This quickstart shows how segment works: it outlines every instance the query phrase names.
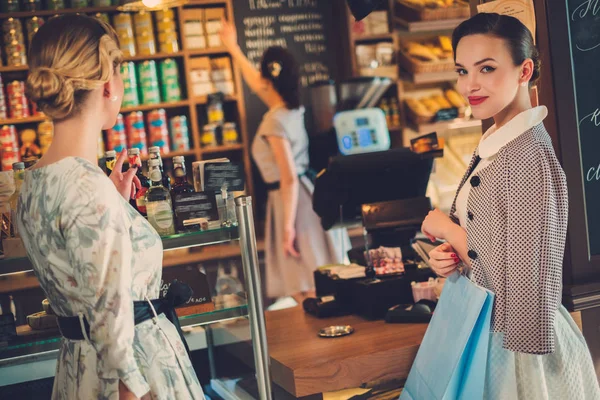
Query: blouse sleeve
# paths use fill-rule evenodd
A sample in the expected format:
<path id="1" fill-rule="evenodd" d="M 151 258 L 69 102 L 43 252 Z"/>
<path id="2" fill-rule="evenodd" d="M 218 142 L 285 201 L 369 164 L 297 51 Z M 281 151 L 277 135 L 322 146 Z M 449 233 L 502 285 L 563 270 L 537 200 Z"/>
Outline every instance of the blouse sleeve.
<path id="1" fill-rule="evenodd" d="M 555 352 L 554 329 L 555 316 L 561 300 L 562 282 L 562 267 L 566 236 L 568 205 L 566 183 L 562 169 L 555 157 L 548 149 L 538 148 L 525 155 L 519 154 L 508 160 L 507 177 L 507 224 L 506 263 L 507 269 L 504 348 L 516 352 L 535 354 L 546 354 Z"/>
<path id="2" fill-rule="evenodd" d="M 79 199 L 70 199 L 72 204 L 66 211 L 61 228 L 65 239 L 69 259 L 75 271 L 75 284 L 79 286 L 85 306 L 84 314 L 90 325 L 90 341 L 97 353 L 98 361 L 98 373 L 105 378 L 118 378 L 139 398 L 149 391 L 150 387 L 142 375 L 134 357 L 133 342 L 135 333 L 131 290 L 132 274 L 132 245 L 128 229 L 130 224 L 129 219 L 125 214 L 122 200 L 111 181 L 102 176 L 93 176 L 78 182 L 78 187 L 86 190 L 85 195 L 79 188 Z"/>

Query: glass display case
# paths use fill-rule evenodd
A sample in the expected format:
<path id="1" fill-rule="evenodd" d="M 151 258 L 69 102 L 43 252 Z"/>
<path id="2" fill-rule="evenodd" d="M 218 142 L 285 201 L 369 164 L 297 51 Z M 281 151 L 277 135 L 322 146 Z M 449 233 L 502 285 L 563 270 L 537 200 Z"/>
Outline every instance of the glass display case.
<path id="1" fill-rule="evenodd" d="M 208 394 L 213 393 L 225 399 L 246 398 L 272 399 L 260 276 L 251 198 L 246 195 L 235 199 L 238 225 L 162 237 L 164 250 L 168 251 L 234 242 L 238 242 L 243 269 L 243 277 L 236 272 L 223 273 L 220 268 L 218 276 L 209 283 L 205 272 L 196 262 L 180 268 L 175 261 L 163 261 L 163 282 L 169 282 L 168 277 L 184 281 L 200 291 L 210 284 L 209 301 L 195 297 L 199 304 L 192 303 L 178 309 L 179 319 L 190 348 L 195 369 L 205 377 L 201 381 Z M 17 335 L 0 342 L 0 395 L 6 387 L 43 380 L 54 376 L 61 337 L 57 327 L 42 329 L 33 327 L 28 317 L 43 309 L 42 302 L 44 296 L 28 258 L 0 258 L 0 305 L 5 317 L 14 314 Z M 230 363 L 219 359 L 233 353 L 239 356 L 239 352 L 245 352 L 246 365 L 230 368 Z"/>

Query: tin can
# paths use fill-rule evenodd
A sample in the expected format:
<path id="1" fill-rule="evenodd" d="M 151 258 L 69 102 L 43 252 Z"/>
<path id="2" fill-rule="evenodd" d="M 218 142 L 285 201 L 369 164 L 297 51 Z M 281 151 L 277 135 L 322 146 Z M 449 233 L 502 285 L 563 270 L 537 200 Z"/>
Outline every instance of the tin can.
<path id="1" fill-rule="evenodd" d="M 179 73 L 178 66 L 175 60 L 171 59 L 164 59 L 160 64 L 161 90 L 162 100 L 165 102 L 175 102 L 181 100 L 181 89 L 179 81 Z"/>
<path id="2" fill-rule="evenodd" d="M 0 74 L 0 119 L 7 119 L 8 117 L 6 99 L 4 93 L 4 87 L 2 77 Z"/>
<path id="3" fill-rule="evenodd" d="M 182 115 L 183 116 L 176 116 L 171 118 L 169 122 L 172 147 L 172 151 L 186 151 L 190 149 L 189 138 L 189 133 L 187 121 L 187 117 Z"/>
<path id="4" fill-rule="evenodd" d="M 138 149 L 142 155 L 148 155 L 147 146 L 147 136 L 144 124 L 143 112 L 137 112 L 133 112 L 127 115 L 125 119 L 125 123 L 127 135 L 127 141 L 129 149 L 134 148 Z"/>
<path id="5" fill-rule="evenodd" d="M 65 1 L 63 0 L 47 0 L 47 9 L 50 10 L 60 10 L 65 8 Z"/>
<path id="6" fill-rule="evenodd" d="M 154 15 L 157 21 L 168 19 L 169 20 L 174 20 L 175 18 L 175 14 L 173 9 L 171 8 L 165 8 L 167 9 L 162 9 L 155 12 Z"/>
<path id="7" fill-rule="evenodd" d="M 154 27 L 151 14 L 145 11 L 140 12 L 135 14 L 133 18 L 134 22 L 136 44 L 138 53 L 142 55 L 152 55 L 156 53 L 156 44 L 154 36 Z"/>
<path id="8" fill-rule="evenodd" d="M 133 24 L 131 15 L 128 13 L 118 13 L 113 18 L 113 25 L 116 32 L 119 38 L 121 51 L 124 53 L 124 56 L 135 56 L 136 54 L 135 42 L 133 30 Z"/>
<path id="9" fill-rule="evenodd" d="M 23 7 L 23 11 L 29 12 L 40 11 L 42 8 L 42 4 L 41 0 L 23 0 L 22 2 Z"/>
<path id="10" fill-rule="evenodd" d="M 113 150 L 119 153 L 128 147 L 127 138 L 125 131 L 125 127 L 122 114 L 118 114 L 116 124 L 112 128 L 107 130 L 107 150 Z"/>
<path id="11" fill-rule="evenodd" d="M 138 64 L 138 71 L 140 95 L 142 104 L 155 104 L 160 103 L 160 92 L 158 83 L 157 70 L 155 61 L 151 60 Z"/>
<path id="12" fill-rule="evenodd" d="M 125 62 L 121 64 L 121 75 L 123 80 L 124 88 L 124 95 L 122 105 L 124 107 L 130 107 L 139 105 L 138 87 L 135 66 L 134 62 Z"/>
<path id="13" fill-rule="evenodd" d="M 43 19 L 39 17 L 32 17 L 26 21 L 26 29 L 28 37 L 28 43 L 31 44 L 32 42 L 33 37 L 35 34 L 44 23 Z"/>
<path id="14" fill-rule="evenodd" d="M 209 147 L 216 146 L 217 144 L 216 130 L 217 126 L 213 124 L 206 124 L 203 129 L 203 133 L 201 137 L 201 142 L 203 147 Z"/>
<path id="15" fill-rule="evenodd" d="M 160 148 L 162 153 L 166 154 L 170 152 L 170 142 L 165 109 L 158 109 L 152 111 L 147 114 L 147 124 L 149 132 L 149 140 L 150 146 L 156 146 Z"/>
<path id="16" fill-rule="evenodd" d="M 239 136 L 236 128 L 236 124 L 232 122 L 228 122 L 223 125 L 223 130 L 222 134 L 223 138 L 223 144 L 226 145 L 232 145 L 237 144 L 239 140 Z"/>
<path id="17" fill-rule="evenodd" d="M 20 11 L 19 0 L 5 0 L 0 2 L 0 11 L 3 13 L 15 12 L 19 12 Z"/>
<path id="18" fill-rule="evenodd" d="M 8 149 L 17 148 L 19 143 L 18 142 L 16 126 L 12 125 L 4 125 L 0 130 L 0 149 Z"/>
<path id="19" fill-rule="evenodd" d="M 8 104 L 9 114 L 9 118 L 25 118 L 30 116 L 30 113 L 27 99 L 25 95 L 25 83 L 21 81 L 14 81 L 7 85 Z"/>
<path id="20" fill-rule="evenodd" d="M 173 28 L 173 30 L 163 31 L 165 32 L 159 32 L 158 36 L 159 40 L 159 48 L 160 52 L 165 53 L 174 53 L 178 52 L 180 48 L 179 46 L 178 37 L 176 32 Z"/>
<path id="21" fill-rule="evenodd" d="M 89 7 L 89 1 L 87 0 L 71 0 L 71 7 L 74 8 L 85 8 Z"/>
<path id="22" fill-rule="evenodd" d="M 4 34 L 8 34 L 12 31 L 18 31 L 22 32 L 22 25 L 19 19 L 12 18 L 8 18 L 8 19 L 4 21 L 2 25 L 3 31 Z"/>
<path id="23" fill-rule="evenodd" d="M 3 171 L 8 171 L 12 170 L 12 164 L 22 161 L 20 156 L 18 147 L 14 147 L 9 149 L 8 148 L 2 149 L 1 153 L 2 153 L 1 165 Z"/>
<path id="24" fill-rule="evenodd" d="M 95 0 L 93 1 L 94 7 L 109 7 L 112 5 L 112 1 L 110 0 Z"/>
<path id="25" fill-rule="evenodd" d="M 38 140 L 40 145 L 40 149 L 42 156 L 46 153 L 52 142 L 53 134 L 53 123 L 48 120 L 47 121 L 41 122 L 38 126 L 37 130 L 38 134 Z"/>

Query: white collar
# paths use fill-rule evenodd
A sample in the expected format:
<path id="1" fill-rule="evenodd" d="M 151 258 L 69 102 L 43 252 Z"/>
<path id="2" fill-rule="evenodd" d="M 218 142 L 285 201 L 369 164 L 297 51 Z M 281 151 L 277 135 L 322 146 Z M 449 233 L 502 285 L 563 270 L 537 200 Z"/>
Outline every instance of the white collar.
<path id="1" fill-rule="evenodd" d="M 488 129 L 481 139 L 478 148 L 478 153 L 481 158 L 488 158 L 494 156 L 500 149 L 525 132 L 539 124 L 545 119 L 548 114 L 548 109 L 544 106 L 538 106 L 522 112 L 514 117 L 503 126 L 498 129 L 494 125 Z"/>

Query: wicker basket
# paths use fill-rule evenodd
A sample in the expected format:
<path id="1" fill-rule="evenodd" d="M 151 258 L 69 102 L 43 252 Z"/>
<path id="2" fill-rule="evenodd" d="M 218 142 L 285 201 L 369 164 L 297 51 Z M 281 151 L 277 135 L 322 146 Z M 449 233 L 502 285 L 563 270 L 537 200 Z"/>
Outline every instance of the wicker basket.
<path id="1" fill-rule="evenodd" d="M 409 22 L 426 21 L 433 21 L 468 18 L 470 17 L 470 10 L 468 2 L 459 1 L 455 2 L 453 6 L 434 8 L 420 7 L 416 5 L 403 2 L 402 0 L 396 0 L 394 11 L 395 16 Z"/>
<path id="2" fill-rule="evenodd" d="M 443 72 L 455 70 L 455 64 L 453 60 L 449 59 L 441 61 L 424 61 L 418 60 L 412 57 L 401 48 L 399 52 L 399 63 L 401 67 L 412 74 L 418 73 L 422 73 Z"/>

